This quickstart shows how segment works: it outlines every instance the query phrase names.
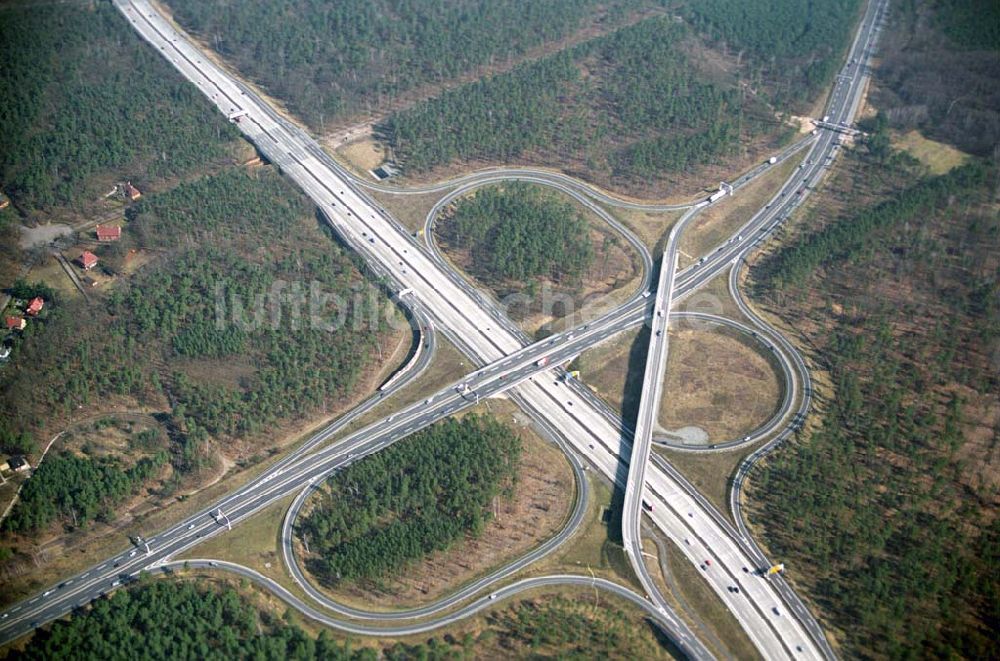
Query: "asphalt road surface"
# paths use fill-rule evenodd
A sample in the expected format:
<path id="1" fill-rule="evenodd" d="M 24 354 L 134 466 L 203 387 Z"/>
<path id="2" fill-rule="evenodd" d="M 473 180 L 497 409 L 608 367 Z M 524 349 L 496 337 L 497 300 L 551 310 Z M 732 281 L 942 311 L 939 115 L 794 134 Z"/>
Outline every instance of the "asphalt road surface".
<path id="1" fill-rule="evenodd" d="M 467 379 L 471 390 L 481 397 L 506 392 L 532 416 L 558 431 L 566 444 L 609 478 L 624 485 L 632 445 L 629 430 L 590 391 L 552 369 L 541 369 L 533 356 L 552 355 L 552 364 L 636 323 L 648 315 L 648 302 L 637 296 L 629 305 L 581 328 L 524 348 L 525 338 L 493 305 L 471 298 L 455 273 L 445 270 L 341 170 L 331 166 L 313 140 L 274 118 L 274 111 L 209 62 L 202 53 L 145 2 L 115 1 L 137 31 L 227 114 L 246 110 L 239 128 L 273 162 L 314 199 L 339 235 L 369 261 L 372 270 L 413 293 L 408 305 L 419 310 L 482 368 Z M 149 554 L 142 547 L 124 552 L 0 614 L 0 638 L 11 639 L 94 598 L 145 567 L 155 568 L 211 535 L 370 452 L 374 452 L 469 403 L 468 394 L 441 392 L 334 445 L 296 455 L 201 514 L 149 539 Z M 724 524 L 724 518 L 667 465 L 655 461 L 647 470 L 646 492 L 655 506 L 649 517 L 697 566 L 711 557 L 713 569 L 704 576 L 766 658 L 834 656 L 817 624 L 783 581 L 747 578 L 761 558 L 744 534 Z M 837 148 L 838 133 L 823 129 L 812 143 L 805 164 L 786 182 L 779 194 L 738 233 L 699 264 L 676 275 L 675 301 L 692 292 L 750 251 L 797 206 L 820 177 Z M 828 113 L 833 124 L 850 124 L 858 105 L 884 2 L 874 1 L 868 7 L 844 69 L 832 93 Z M 707 653 L 696 641 L 684 647 L 686 628 L 675 627 L 670 634 L 690 655 L 702 657 Z M 738 580 L 744 581 L 739 595 L 727 590 Z M 328 439 L 316 438 L 309 442 L 314 449 Z"/>

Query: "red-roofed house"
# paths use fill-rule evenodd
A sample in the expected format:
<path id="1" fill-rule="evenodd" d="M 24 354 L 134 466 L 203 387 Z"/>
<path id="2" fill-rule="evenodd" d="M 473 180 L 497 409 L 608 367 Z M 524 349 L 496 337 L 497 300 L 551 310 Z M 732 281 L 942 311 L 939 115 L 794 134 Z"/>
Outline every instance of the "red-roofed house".
<path id="1" fill-rule="evenodd" d="M 34 316 L 38 315 L 43 308 L 44 304 L 44 300 L 40 297 L 35 297 L 29 302 L 26 308 L 26 313 L 30 316 Z"/>
<path id="2" fill-rule="evenodd" d="M 114 226 L 96 225 L 96 231 L 97 239 L 102 242 L 115 241 L 121 239 L 122 229 L 120 226 Z"/>
<path id="3" fill-rule="evenodd" d="M 134 201 L 138 200 L 141 196 L 141 192 L 134 186 L 133 186 L 130 181 L 125 183 L 124 187 L 124 191 L 126 196 L 129 200 Z"/>
<path id="4" fill-rule="evenodd" d="M 98 257 L 89 251 L 83 251 L 77 261 L 84 270 L 88 271 L 98 264 Z"/>
<path id="5" fill-rule="evenodd" d="M 26 326 L 26 321 L 23 317 L 15 316 L 6 316 L 6 326 L 8 330 L 23 330 Z"/>

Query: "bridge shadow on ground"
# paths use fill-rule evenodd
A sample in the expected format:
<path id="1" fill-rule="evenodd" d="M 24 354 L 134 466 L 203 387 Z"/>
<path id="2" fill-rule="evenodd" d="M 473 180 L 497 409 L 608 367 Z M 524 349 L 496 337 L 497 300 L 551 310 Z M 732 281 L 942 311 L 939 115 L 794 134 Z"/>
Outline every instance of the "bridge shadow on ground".
<path id="1" fill-rule="evenodd" d="M 622 418 L 624 425 L 630 430 L 635 428 L 642 391 L 642 385 L 646 359 L 651 334 L 649 326 L 644 323 L 629 349 L 625 381 L 622 396 Z M 612 515 L 608 526 L 609 538 L 618 544 L 622 544 L 622 531 L 621 526 L 624 491 L 619 485 L 627 483 L 629 464 L 622 459 L 626 456 L 624 446 L 632 440 L 631 431 L 624 432 L 620 440 L 619 461 L 616 470 L 616 483 L 611 504 Z"/>

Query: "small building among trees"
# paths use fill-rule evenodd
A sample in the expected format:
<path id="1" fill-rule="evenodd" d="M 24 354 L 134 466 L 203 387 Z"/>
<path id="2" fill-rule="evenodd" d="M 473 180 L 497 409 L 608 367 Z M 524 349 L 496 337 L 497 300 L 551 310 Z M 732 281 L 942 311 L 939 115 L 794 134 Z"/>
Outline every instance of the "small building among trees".
<path id="1" fill-rule="evenodd" d="M 121 238 L 122 230 L 121 226 L 107 225 L 96 225 L 96 235 L 98 241 L 103 242 L 117 241 Z"/>
<path id="2" fill-rule="evenodd" d="M 40 313 L 44 306 L 44 301 L 41 297 L 37 296 L 30 300 L 26 308 L 26 313 L 30 316 L 36 316 Z"/>
<path id="3" fill-rule="evenodd" d="M 129 200 L 134 201 L 138 200 L 141 196 L 141 192 L 129 181 L 124 184 L 124 191 L 125 195 Z"/>
<path id="4" fill-rule="evenodd" d="M 21 456 L 11 456 L 7 462 L 10 470 L 17 472 L 21 472 L 29 470 L 31 466 L 25 457 Z"/>
<path id="5" fill-rule="evenodd" d="M 86 250 L 82 252 L 77 261 L 84 271 L 88 271 L 95 267 L 99 261 L 97 256 L 93 253 Z"/>

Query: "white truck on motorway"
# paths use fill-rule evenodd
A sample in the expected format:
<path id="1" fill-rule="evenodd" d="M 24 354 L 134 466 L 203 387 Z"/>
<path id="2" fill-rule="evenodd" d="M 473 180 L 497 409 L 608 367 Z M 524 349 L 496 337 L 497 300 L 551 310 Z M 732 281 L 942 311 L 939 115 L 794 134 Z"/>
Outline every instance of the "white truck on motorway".
<path id="1" fill-rule="evenodd" d="M 768 159 L 768 164 L 772 165 L 777 163 L 777 157 L 773 156 Z"/>

